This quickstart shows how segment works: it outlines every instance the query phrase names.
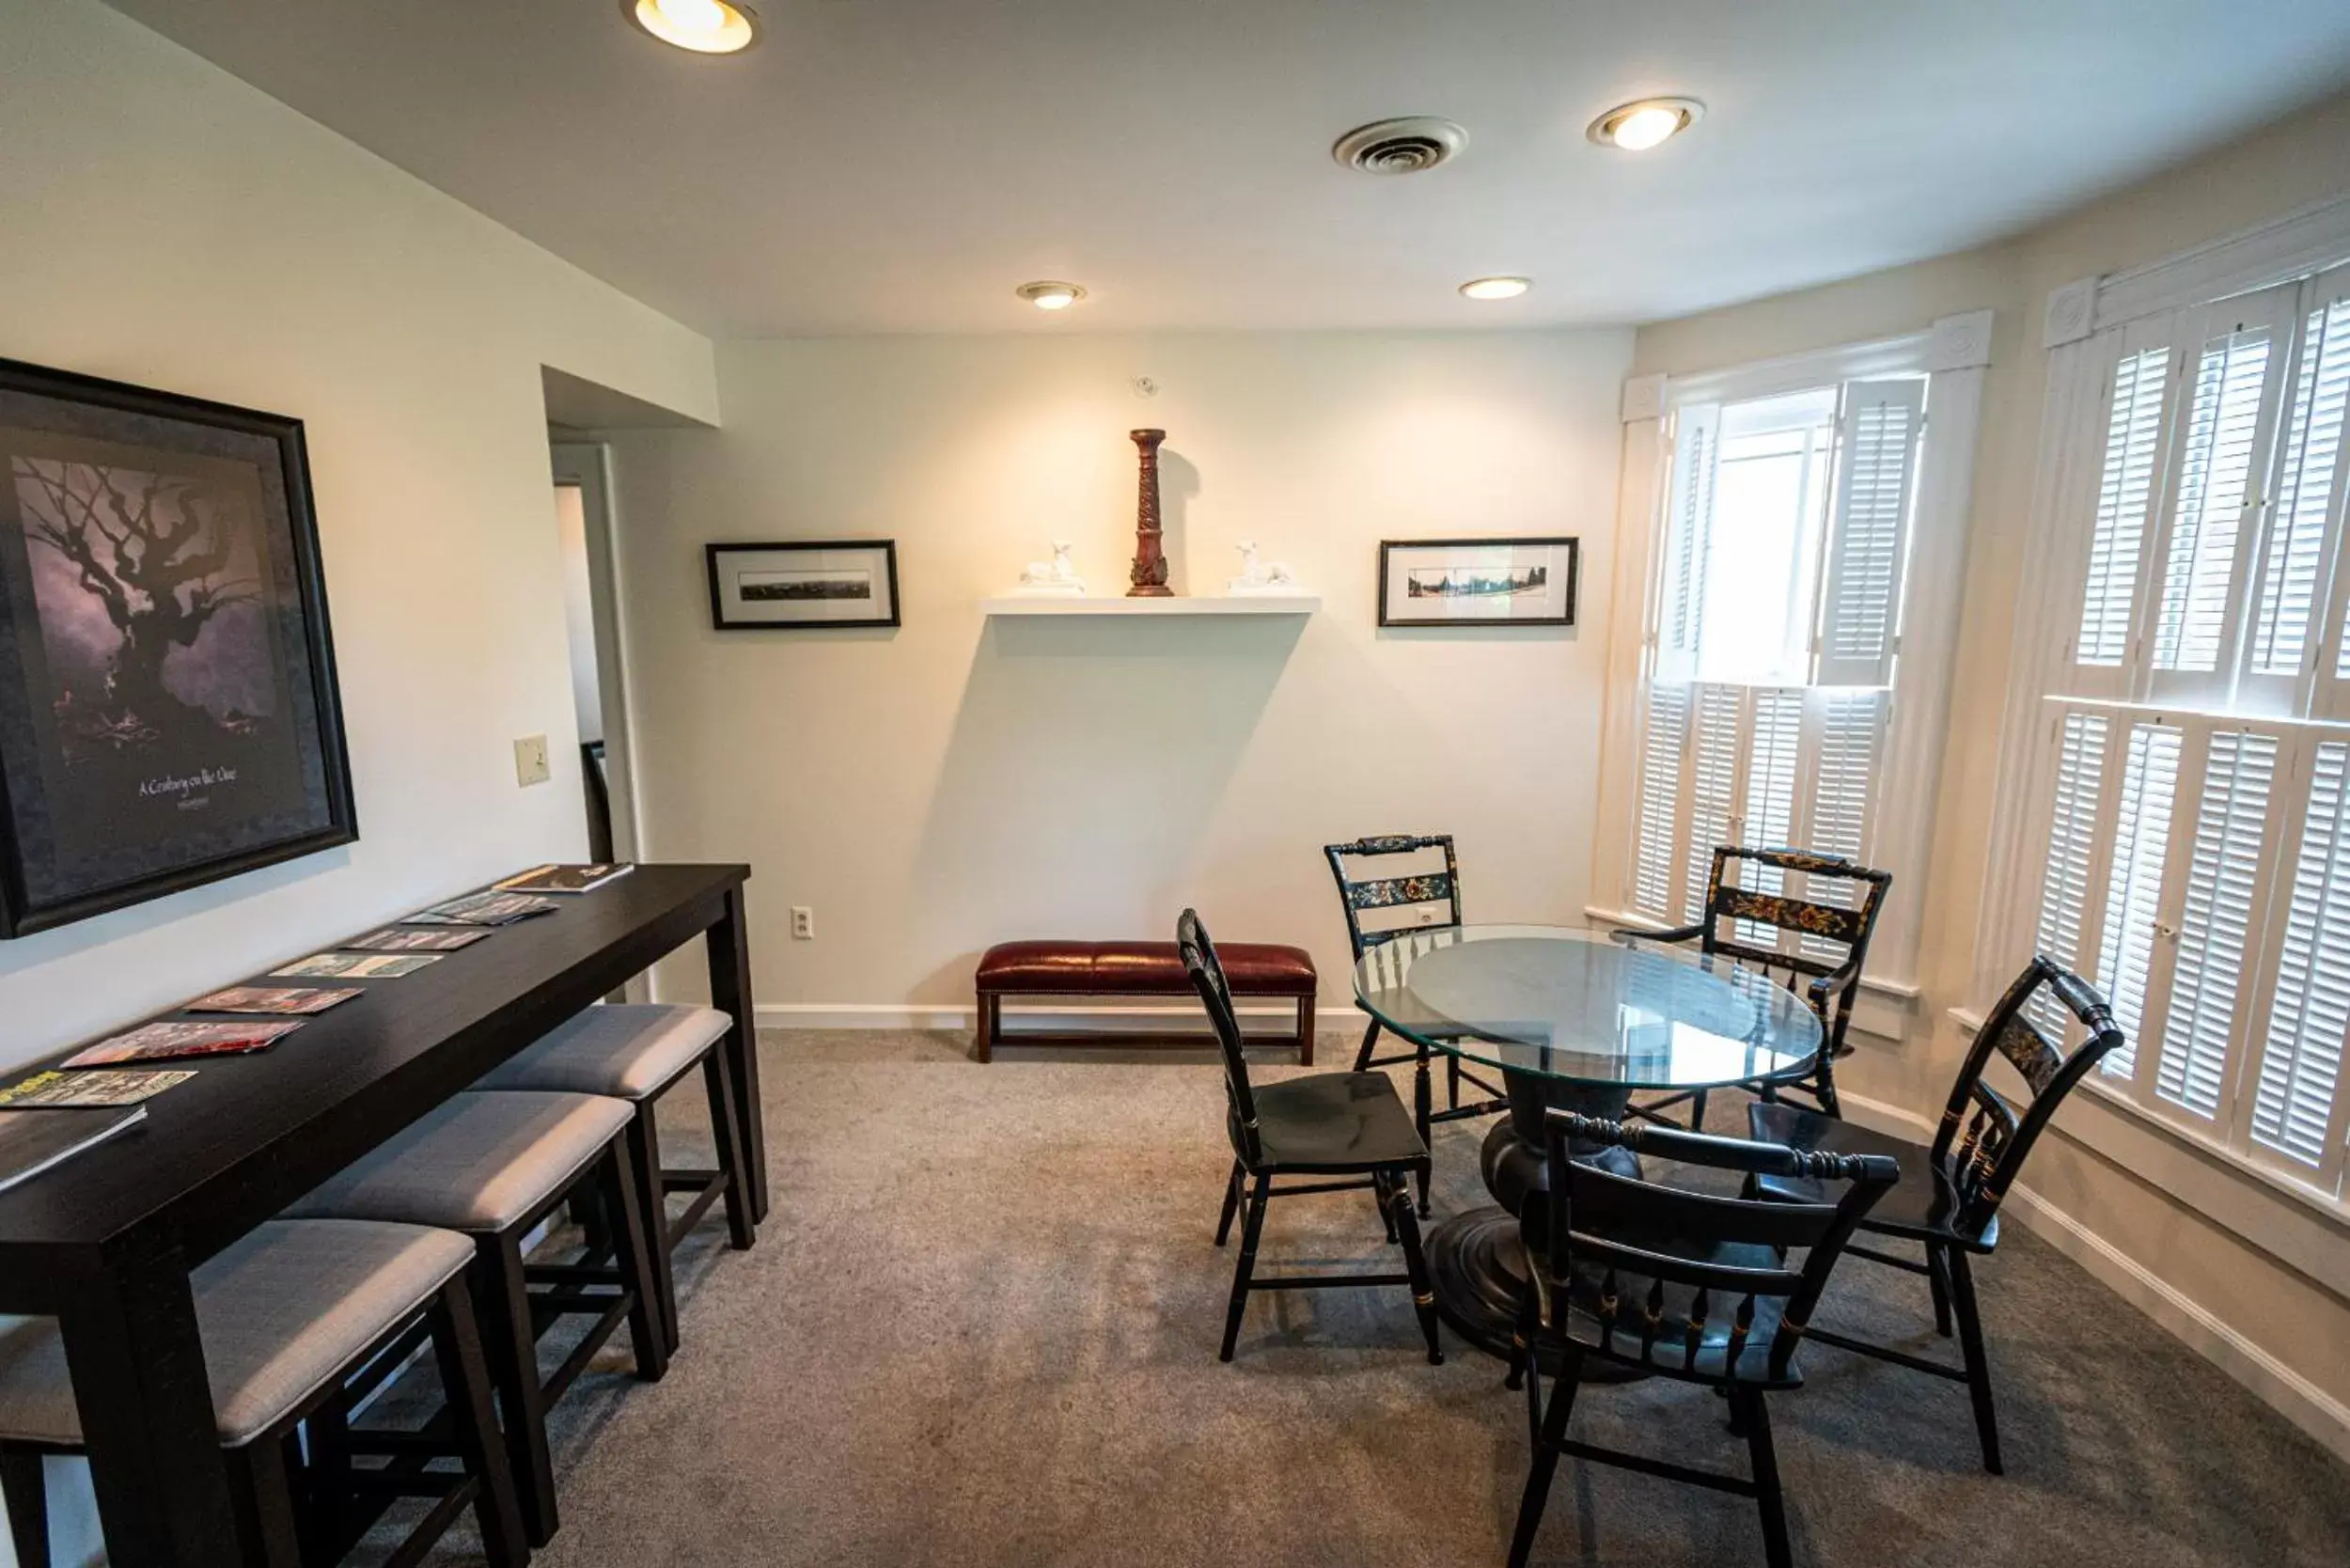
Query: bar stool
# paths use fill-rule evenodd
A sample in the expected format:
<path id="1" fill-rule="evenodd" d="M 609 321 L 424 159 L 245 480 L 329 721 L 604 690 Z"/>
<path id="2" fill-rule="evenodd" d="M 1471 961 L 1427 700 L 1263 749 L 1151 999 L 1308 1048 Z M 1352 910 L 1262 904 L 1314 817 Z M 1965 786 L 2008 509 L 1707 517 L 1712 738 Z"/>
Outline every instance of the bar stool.
<path id="1" fill-rule="evenodd" d="M 630 1101 L 635 1107 L 628 1137 L 651 1236 L 668 1350 L 675 1355 L 681 1340 L 671 1254 L 723 1196 L 731 1247 L 745 1250 L 755 1242 L 732 1073 L 718 1046 L 732 1025 L 728 1014 L 698 1005 L 613 1005 L 592 1006 L 478 1081 L 477 1090 L 580 1091 Z M 716 1168 L 666 1168 L 660 1160 L 654 1104 L 697 1062 L 702 1065 L 716 1152 Z M 666 1195 L 677 1192 L 691 1194 L 688 1205 L 674 1221 L 667 1216 Z"/>
<path id="2" fill-rule="evenodd" d="M 435 1351 L 450 1419 L 421 1432 L 349 1431 L 352 1452 L 387 1457 L 389 1466 L 352 1472 L 355 1486 L 438 1499 L 400 1548 L 398 1560 L 414 1561 L 470 1506 L 477 1518 L 490 1563 L 515 1568 L 528 1560 L 513 1482 L 496 1431 L 482 1345 L 463 1276 L 475 1251 L 465 1237 L 442 1230 L 391 1223 L 292 1220 L 268 1222 L 196 1269 L 192 1284 L 246 1565 L 286 1568 L 324 1560 L 294 1485 L 303 1464 L 296 1431 L 312 1413 L 346 1393 L 355 1378 L 371 1391 L 394 1378 L 406 1359 L 384 1354 L 392 1344 L 419 1330 Z M 61 1338 L 54 1321 L 40 1318 L 0 1335 L 0 1477 L 18 1562 L 26 1568 L 50 1564 L 42 1455 L 81 1451 L 82 1432 Z M 432 1458 L 460 1460 L 456 1476 L 428 1468 Z"/>
<path id="3" fill-rule="evenodd" d="M 452 1098 L 290 1208 L 292 1215 L 357 1219 L 395 1219 L 463 1232 L 474 1240 L 476 1288 L 491 1327 L 484 1340 L 525 1532 L 532 1545 L 545 1545 L 559 1526 L 544 1415 L 626 1320 L 639 1378 L 657 1382 L 667 1371 L 666 1343 L 658 1313 L 658 1291 L 626 1137 L 632 1108 L 623 1101 L 586 1094 L 519 1092 L 466 1093 Z M 605 1215 L 615 1216 L 617 1265 L 526 1263 L 523 1245 L 538 1223 L 591 1182 L 597 1184 Z M 567 1315 L 594 1315 L 587 1335 L 556 1370 L 541 1379 L 536 1340 L 555 1322 Z"/>

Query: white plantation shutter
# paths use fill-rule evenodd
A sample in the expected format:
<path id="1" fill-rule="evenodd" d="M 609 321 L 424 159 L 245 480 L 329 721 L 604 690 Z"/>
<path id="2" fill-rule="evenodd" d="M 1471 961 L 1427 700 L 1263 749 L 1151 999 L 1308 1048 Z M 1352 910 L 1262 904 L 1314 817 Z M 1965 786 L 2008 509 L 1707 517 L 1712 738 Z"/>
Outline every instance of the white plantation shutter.
<path id="1" fill-rule="evenodd" d="M 2306 316 L 2285 427 L 2247 665 L 2250 676 L 2297 677 L 2315 649 L 2323 575 L 2339 525 L 2343 482 L 2345 409 L 2350 407 L 2350 301 L 2339 297 L 2350 280 L 2350 267 L 2319 279 L 2313 305 Z"/>
<path id="2" fill-rule="evenodd" d="M 1799 760 L 1806 698 L 1802 688 L 1769 688 L 1754 691 L 1738 841 L 1745 847 L 1786 848 L 1794 841 Z M 1747 867 L 1738 871 L 1741 886 L 1774 895 L 1785 892 L 1785 875 L 1778 868 Z M 1739 925 L 1741 938 L 1760 945 L 1777 942 L 1777 929 L 1748 920 Z"/>
<path id="3" fill-rule="evenodd" d="M 2231 300 L 2209 307 L 2201 323 L 2200 346 L 2177 402 L 2176 476 L 2169 500 L 2159 606 L 2154 619 L 2152 661 L 2157 697 L 2210 693 L 2226 664 L 2239 622 L 2242 572 L 2256 532 L 2282 385 L 2292 288 Z"/>
<path id="4" fill-rule="evenodd" d="M 1690 709 L 1690 688 L 1684 685 L 1655 685 L 1650 690 L 1640 760 L 1631 904 L 1635 912 L 1668 921 L 1673 917 L 1675 851 L 1682 774 Z"/>
<path id="5" fill-rule="evenodd" d="M 2142 552 L 2161 470 L 2163 421 L 2171 365 L 2170 316 L 2122 329 L 2118 358 L 2107 393 L 2107 422 L 2094 514 L 2089 532 L 2089 560 L 2074 659 L 2077 665 L 2120 668 L 2127 661 L 2133 635 L 2133 615 Z"/>
<path id="6" fill-rule="evenodd" d="M 2340 1165 L 2342 1110 L 2337 1100 L 2345 1034 L 2350 1028 L 2350 741 L 2326 741 L 2312 747 L 2311 779 L 2284 926 L 2277 978 L 2264 1027 L 2251 1121 L 2252 1140 L 2302 1166 L 2318 1168 Z"/>
<path id="7" fill-rule="evenodd" d="M 1707 591 L 1706 568 L 1713 522 L 1720 421 L 1719 404 L 1699 404 L 1681 408 L 1675 415 L 1666 546 L 1654 678 L 1660 681 L 1687 682 L 1696 676 Z"/>
<path id="8" fill-rule="evenodd" d="M 2036 949 L 2073 969 L 2080 968 L 2083 936 L 2087 928 L 2093 865 L 2095 859 L 2109 721 L 2105 713 L 2076 710 L 2064 714 L 2058 734 L 2052 818 L 2035 939 Z M 2033 1020 L 2052 1034 L 2067 1024 L 2069 1015 L 2044 989 L 2029 1004 Z"/>
<path id="9" fill-rule="evenodd" d="M 1898 627 L 1903 561 L 1923 421 L 1926 383 L 1921 379 L 1848 383 L 1844 388 L 1835 502 L 1830 520 L 1815 675 L 1817 684 L 1878 686 L 1889 683 Z"/>
<path id="10" fill-rule="evenodd" d="M 2215 1119 L 2220 1111 L 2244 968 L 2251 950 L 2255 908 L 2278 748 L 2275 736 L 2226 729 L 2210 735 L 2176 938 L 2176 951 L 2155 1077 L 2155 1093 L 2201 1118 Z"/>
<path id="11" fill-rule="evenodd" d="M 1875 781 L 1889 707 L 1889 693 L 1883 690 L 1813 690 L 1807 707 L 1810 731 L 1810 796 L 1799 831 L 1800 847 L 1820 854 L 1868 863 L 1868 834 L 1875 800 Z M 1844 879 L 1807 879 L 1802 897 L 1840 907 L 1851 907 L 1854 886 Z M 1841 944 L 1807 933 L 1798 939 L 1797 949 L 1809 957 L 1840 963 L 1847 951 Z"/>
<path id="12" fill-rule="evenodd" d="M 2103 1074 L 2126 1078 L 2136 1072 L 2136 1050 L 2153 962 L 2182 738 L 2178 728 L 2142 721 L 2128 729 L 2108 880 L 2104 902 L 2104 928 L 2097 975 L 2126 1041 L 2101 1061 Z"/>
<path id="13" fill-rule="evenodd" d="M 1716 684 L 1697 686 L 1689 749 L 1690 763 L 1688 826 L 1684 841 L 1684 920 L 1693 924 L 1703 917 L 1714 847 L 1735 842 L 1740 769 L 1739 734 L 1744 705 L 1742 688 Z"/>

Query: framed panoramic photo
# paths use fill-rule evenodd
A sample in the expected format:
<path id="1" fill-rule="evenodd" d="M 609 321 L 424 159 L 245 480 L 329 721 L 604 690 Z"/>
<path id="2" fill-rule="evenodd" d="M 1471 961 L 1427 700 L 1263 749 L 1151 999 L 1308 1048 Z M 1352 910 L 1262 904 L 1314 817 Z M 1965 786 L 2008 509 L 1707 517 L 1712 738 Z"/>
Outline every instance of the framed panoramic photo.
<path id="1" fill-rule="evenodd" d="M 1580 541 L 1574 537 L 1382 541 L 1380 549 L 1380 627 L 1491 626 L 1573 626 L 1575 619 Z"/>
<path id="2" fill-rule="evenodd" d="M 0 360 L 0 936 L 24 935 L 353 840 L 357 835 L 301 423 L 294 419 Z"/>
<path id="3" fill-rule="evenodd" d="M 720 630 L 895 627 L 901 624 L 894 540 L 771 543 L 712 543 L 706 549 L 713 625 Z"/>

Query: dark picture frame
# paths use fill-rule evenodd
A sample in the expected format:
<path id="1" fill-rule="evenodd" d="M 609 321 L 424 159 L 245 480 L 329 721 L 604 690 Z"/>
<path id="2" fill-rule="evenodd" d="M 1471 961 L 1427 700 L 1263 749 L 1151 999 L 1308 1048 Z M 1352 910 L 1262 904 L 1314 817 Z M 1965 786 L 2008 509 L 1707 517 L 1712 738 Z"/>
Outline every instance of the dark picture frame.
<path id="1" fill-rule="evenodd" d="M 356 841 L 358 831 L 303 426 L 297 418 L 0 359 L 0 938 L 26 935 Z"/>
<path id="2" fill-rule="evenodd" d="M 1574 627 L 1579 591 L 1580 547 L 1578 536 L 1383 541 L 1380 544 L 1377 624 L 1382 628 Z"/>
<path id="3" fill-rule="evenodd" d="M 704 547 L 713 628 L 724 631 L 896 628 L 902 623 L 895 540 L 711 542 Z M 864 613 L 843 613 L 861 607 Z"/>

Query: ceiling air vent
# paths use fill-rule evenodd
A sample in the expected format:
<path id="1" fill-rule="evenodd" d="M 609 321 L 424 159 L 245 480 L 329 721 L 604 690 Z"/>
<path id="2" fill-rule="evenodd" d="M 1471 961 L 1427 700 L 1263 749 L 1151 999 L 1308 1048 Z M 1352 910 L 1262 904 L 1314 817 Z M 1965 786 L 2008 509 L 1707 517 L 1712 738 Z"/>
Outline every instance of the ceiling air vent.
<path id="1" fill-rule="evenodd" d="M 1343 165 L 1376 175 L 1400 175 L 1422 172 L 1452 160 L 1466 144 L 1467 134 L 1461 126 L 1446 119 L 1428 117 L 1410 117 L 1379 121 L 1351 130 L 1333 146 L 1333 156 Z"/>

